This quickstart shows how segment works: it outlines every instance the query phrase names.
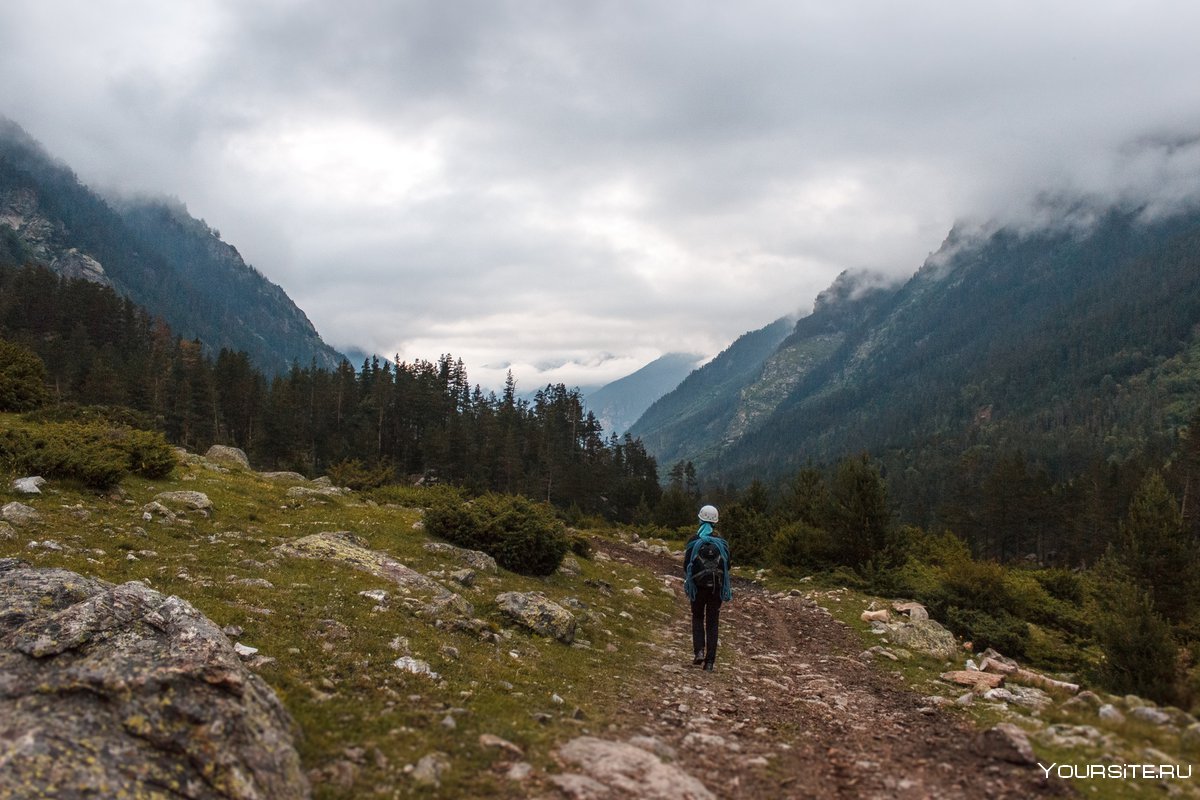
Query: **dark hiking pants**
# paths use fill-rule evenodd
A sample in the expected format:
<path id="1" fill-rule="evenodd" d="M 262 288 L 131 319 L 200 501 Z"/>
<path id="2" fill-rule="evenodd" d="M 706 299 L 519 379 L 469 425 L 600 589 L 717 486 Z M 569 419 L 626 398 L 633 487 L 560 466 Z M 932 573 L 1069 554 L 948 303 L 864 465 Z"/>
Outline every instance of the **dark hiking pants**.
<path id="1" fill-rule="evenodd" d="M 691 602 L 693 651 L 698 654 L 704 654 L 705 663 L 714 664 L 717 649 L 719 616 L 720 608 L 722 602 L 719 589 L 698 588 L 696 599 Z"/>

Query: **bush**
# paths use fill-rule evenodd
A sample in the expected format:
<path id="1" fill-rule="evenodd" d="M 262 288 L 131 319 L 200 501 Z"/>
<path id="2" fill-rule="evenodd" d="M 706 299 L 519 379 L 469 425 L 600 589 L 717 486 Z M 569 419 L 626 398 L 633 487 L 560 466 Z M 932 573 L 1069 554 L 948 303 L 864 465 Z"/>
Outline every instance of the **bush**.
<path id="1" fill-rule="evenodd" d="M 1105 658 L 1096 671 L 1095 679 L 1110 691 L 1119 694 L 1136 694 L 1168 705 L 1178 700 L 1177 670 L 1179 651 L 1172 637 L 1170 626 L 1154 609 L 1148 594 L 1142 592 L 1130 582 L 1111 583 L 1095 626 L 1097 639 Z"/>
<path id="2" fill-rule="evenodd" d="M 45 365 L 33 351 L 11 342 L 0 340 L 0 412 L 26 411 L 40 407 L 50 399 L 46 386 L 47 375 Z"/>
<path id="3" fill-rule="evenodd" d="M 129 429 L 73 423 L 46 424 L 33 431 L 9 430 L 0 435 L 0 456 L 11 470 L 63 480 L 76 480 L 91 488 L 106 489 L 115 485 L 129 472 L 153 479 L 167 476 L 176 464 L 174 452 L 159 433 Z"/>
<path id="4" fill-rule="evenodd" d="M 1004 611 L 990 613 L 974 609 L 951 607 L 946 611 L 946 624 L 953 632 L 972 641 L 975 650 L 979 651 L 991 647 L 1007 656 L 1018 659 L 1023 659 L 1028 655 L 1030 636 L 1028 623 Z"/>
<path id="5" fill-rule="evenodd" d="M 521 496 L 486 494 L 468 503 L 445 498 L 431 505 L 425 513 L 425 525 L 428 532 L 460 546 L 481 550 L 493 556 L 500 566 L 515 572 L 530 575 L 549 575 L 558 568 L 568 549 L 568 539 L 564 527 L 547 505 L 535 503 Z"/>
<path id="6" fill-rule="evenodd" d="M 772 562 L 782 567 L 794 570 L 818 570 L 830 565 L 833 553 L 832 542 L 828 532 L 801 521 L 786 525 L 777 531 L 769 547 L 769 555 Z"/>
<path id="7" fill-rule="evenodd" d="M 395 472 L 389 464 L 381 463 L 368 467 L 357 459 L 348 459 L 328 467 L 328 475 L 335 485 L 349 488 L 356 491 L 360 491 L 377 488 L 389 484 L 395 480 Z"/>
<path id="8" fill-rule="evenodd" d="M 582 558 L 590 560 L 593 554 L 593 547 L 590 539 L 584 535 L 578 532 L 574 532 L 569 535 L 569 548 L 572 553 Z"/>
<path id="9" fill-rule="evenodd" d="M 44 407 L 24 414 L 22 418 L 27 421 L 36 423 L 55 422 L 72 422 L 130 428 L 151 431 L 156 427 L 150 415 L 124 406 L 82 405 L 72 402 L 67 402 Z"/>

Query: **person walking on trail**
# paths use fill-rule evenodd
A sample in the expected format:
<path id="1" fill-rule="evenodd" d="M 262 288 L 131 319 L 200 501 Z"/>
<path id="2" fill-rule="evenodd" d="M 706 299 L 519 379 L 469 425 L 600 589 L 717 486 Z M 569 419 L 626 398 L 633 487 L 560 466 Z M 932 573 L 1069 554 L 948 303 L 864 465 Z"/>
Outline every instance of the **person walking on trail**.
<path id="1" fill-rule="evenodd" d="M 730 553 L 728 543 L 713 532 L 718 520 L 718 511 L 713 505 L 704 505 L 698 513 L 700 524 L 697 533 L 687 542 L 684 552 L 684 589 L 691 603 L 694 664 L 703 666 L 706 671 L 713 671 L 717 651 L 719 616 L 721 603 L 732 599 L 730 572 Z"/>

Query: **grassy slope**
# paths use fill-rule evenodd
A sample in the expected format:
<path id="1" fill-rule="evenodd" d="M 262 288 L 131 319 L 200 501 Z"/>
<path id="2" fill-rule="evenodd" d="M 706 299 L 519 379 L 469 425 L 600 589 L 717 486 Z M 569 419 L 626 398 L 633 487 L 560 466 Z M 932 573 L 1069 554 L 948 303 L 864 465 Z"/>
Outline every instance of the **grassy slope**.
<path id="1" fill-rule="evenodd" d="M 414 787 L 404 768 L 434 750 L 448 754 L 452 765 L 439 793 L 445 796 L 517 796 L 520 788 L 489 767 L 506 756 L 478 745 L 479 734 L 492 733 L 521 745 L 534 765 L 546 766 L 550 744 L 589 730 L 601 730 L 622 675 L 639 659 L 647 620 L 665 619 L 672 601 L 653 577 L 623 565 L 580 559 L 583 575 L 530 579 L 503 571 L 497 576 L 479 576 L 477 587 L 462 593 L 503 638 L 497 645 L 472 634 L 444 631 L 407 611 L 390 583 L 336 564 L 274 557 L 270 549 L 287 539 L 322 531 L 349 530 L 408 565 L 425 573 L 461 568 L 421 549 L 429 537 L 412 527 L 421 515 L 416 508 L 382 507 L 355 496 L 299 501 L 286 497 L 287 486 L 246 472 L 218 473 L 199 465 L 188 465 L 167 481 L 125 480 L 120 496 L 102 496 L 58 483 L 49 484 L 39 498 L 18 497 L 8 491 L 9 475 L 0 489 L 0 504 L 19 499 L 42 513 L 42 523 L 18 531 L 16 539 L 0 541 L 0 557 L 15 556 L 41 567 L 61 567 L 116 583 L 140 579 L 157 590 L 185 598 L 220 625 L 242 626 L 240 641 L 277 660 L 258 671 L 273 686 L 304 732 L 299 748 L 306 769 L 322 768 L 345 758 L 348 747 L 365 749 L 353 784 L 342 788 L 326 782 L 314 794 L 321 798 L 407 795 Z M 498 592 L 540 590 L 556 601 L 576 598 L 590 609 L 575 612 L 581 624 L 577 636 L 591 645 L 571 647 L 504 627 L 492 600 Z M 142 520 L 141 507 L 162 490 L 204 491 L 216 506 L 212 520 L 193 515 L 185 525 L 166 526 Z M 443 681 L 401 672 L 391 663 L 404 654 L 428 661 Z M 389 610 L 375 611 L 375 602 L 358 594 L 373 588 L 392 592 Z M 62 552 L 28 547 L 29 541 L 51 539 L 68 548 Z M 272 588 L 235 584 L 230 578 L 266 578 Z M 19 424 L 13 417 L 0 415 L 0 426 Z M 611 583 L 610 594 L 586 581 Z M 450 715 L 457 723 L 452 731 L 442 722 Z M 408 642 L 398 650 L 391 645 L 399 636 Z M 645 593 L 625 593 L 639 584 Z"/>

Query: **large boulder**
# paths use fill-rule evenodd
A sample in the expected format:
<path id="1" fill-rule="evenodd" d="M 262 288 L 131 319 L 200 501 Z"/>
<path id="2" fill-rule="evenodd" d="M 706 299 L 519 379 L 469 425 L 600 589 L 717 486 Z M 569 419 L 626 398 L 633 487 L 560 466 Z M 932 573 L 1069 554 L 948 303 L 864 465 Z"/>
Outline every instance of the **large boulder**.
<path id="1" fill-rule="evenodd" d="M 239 448 L 221 445 L 214 445 L 209 448 L 204 457 L 208 460 L 226 466 L 238 467 L 246 470 L 250 470 L 250 463 L 245 452 Z"/>
<path id="2" fill-rule="evenodd" d="M 135 581 L 116 586 L 59 569 L 34 569 L 12 558 L 0 560 L 0 678 L 0 798 L 52 796 L 59 798 L 126 797 L 257 800 L 310 797 L 310 790 L 293 743 L 295 725 L 271 689 L 245 667 L 220 629 L 181 598 L 162 595 Z"/>
<path id="3" fill-rule="evenodd" d="M 944 627 L 932 619 L 919 620 L 885 625 L 884 636 L 895 645 L 909 650 L 922 652 L 941 659 L 954 659 L 958 652 L 958 645 L 952 633 Z"/>
<path id="4" fill-rule="evenodd" d="M 495 600 L 501 612 L 515 622 L 539 635 L 552 637 L 567 644 L 573 643 L 576 627 L 576 621 L 573 615 L 564 608 L 551 601 L 539 592 L 505 592 L 496 596 Z"/>

